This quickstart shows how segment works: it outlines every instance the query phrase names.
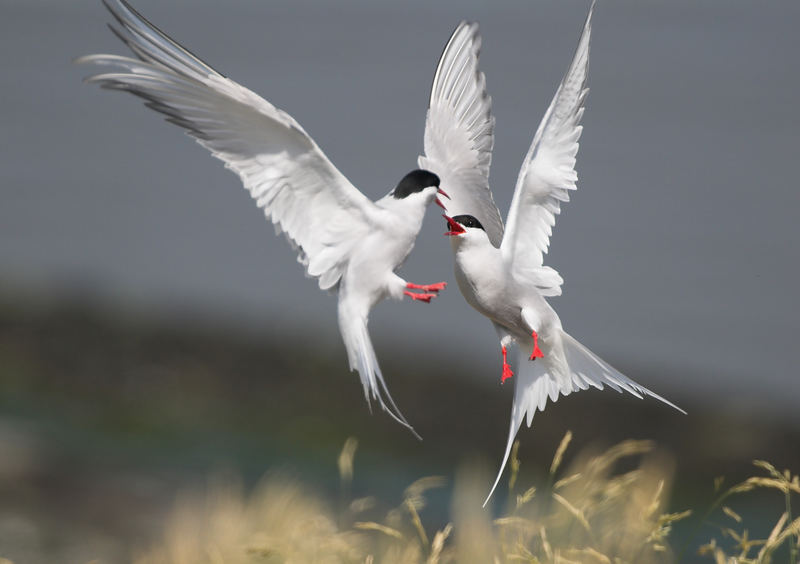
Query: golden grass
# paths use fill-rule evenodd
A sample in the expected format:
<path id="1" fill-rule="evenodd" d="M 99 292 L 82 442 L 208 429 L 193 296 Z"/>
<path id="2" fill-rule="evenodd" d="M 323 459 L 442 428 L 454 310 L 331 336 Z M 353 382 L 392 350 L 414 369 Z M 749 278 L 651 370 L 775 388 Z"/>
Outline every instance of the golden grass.
<path id="1" fill-rule="evenodd" d="M 568 467 L 561 469 L 572 436 L 568 432 L 555 452 L 547 477 L 539 483 L 516 489 L 520 465 L 515 444 L 511 462 L 510 495 L 505 511 L 495 520 L 480 506 L 490 477 L 476 467 L 463 468 L 456 477 L 451 506 L 452 522 L 435 531 L 423 524 L 427 491 L 444 486 L 442 477 L 421 478 L 408 487 L 399 503 L 379 520 L 362 517 L 375 509 L 375 498 L 351 499 L 337 512 L 301 484 L 284 478 L 268 478 L 248 496 L 240 487 L 224 483 L 211 487 L 204 500 L 190 499 L 178 504 L 160 545 L 134 559 L 137 564 L 373 563 L 497 563 L 518 562 L 568 564 L 572 563 L 639 564 L 674 562 L 678 559 L 669 542 L 673 523 L 691 516 L 691 510 L 674 513 L 665 512 L 673 475 L 673 461 L 647 441 L 624 441 L 602 452 L 580 452 Z M 722 492 L 720 478 L 714 482 L 719 495 L 697 526 L 704 525 L 715 511 L 733 524 L 718 527 L 719 535 L 699 548 L 699 555 L 719 564 L 769 563 L 777 547 L 790 544 L 789 558 L 796 562 L 800 519 L 791 519 L 791 496 L 800 493 L 798 477 L 759 460 L 754 465 L 767 475 L 754 476 Z M 785 496 L 786 509 L 766 539 L 751 539 L 740 515 L 723 502 L 733 496 L 763 488 L 776 490 Z M 357 441 L 348 439 L 338 459 L 343 492 L 348 492 L 353 473 Z"/>
<path id="2" fill-rule="evenodd" d="M 800 562 L 797 557 L 800 553 L 800 518 L 792 519 L 791 503 L 793 494 L 800 494 L 800 477 L 791 474 L 789 470 L 779 471 L 771 464 L 762 460 L 755 460 L 753 464 L 768 476 L 753 476 L 738 484 L 721 492 L 706 514 L 706 520 L 719 506 L 724 515 L 735 523 L 738 530 L 733 526 L 719 525 L 718 530 L 729 546 L 727 551 L 723 549 L 719 540 L 714 537 L 699 549 L 700 554 L 710 557 L 718 564 L 772 564 L 775 551 L 784 545 L 788 545 L 788 560 L 790 564 Z M 731 508 L 722 504 L 732 496 L 754 491 L 762 488 L 776 490 L 784 495 L 785 510 L 778 518 L 766 539 L 751 539 L 748 529 L 744 526 L 742 517 Z M 721 490 L 722 479 L 715 481 L 715 490 Z"/>
<path id="3" fill-rule="evenodd" d="M 451 504 L 451 522 L 437 530 L 424 525 L 428 491 L 446 485 L 443 477 L 425 477 L 411 484 L 393 509 L 379 514 L 375 498 L 347 499 L 355 467 L 356 439 L 348 439 L 338 459 L 343 499 L 337 510 L 301 483 L 285 477 L 269 477 L 249 493 L 232 479 L 213 482 L 203 495 L 187 496 L 176 504 L 159 544 L 133 558 L 135 564 L 404 563 L 570 563 L 639 564 L 676 562 L 680 557 L 669 543 L 674 522 L 689 518 L 692 511 L 665 512 L 674 470 L 672 460 L 647 441 L 625 441 L 601 452 L 583 451 L 567 467 L 562 464 L 572 436 L 568 432 L 555 452 L 548 474 L 538 483 L 516 488 L 520 468 L 516 444 L 512 454 L 509 498 L 500 517 L 491 519 L 492 512 L 480 507 L 491 477 L 477 467 L 465 467 L 456 475 Z M 753 462 L 760 473 L 723 491 L 721 477 L 713 485 L 718 495 L 703 517 L 696 519 L 694 532 L 686 542 L 694 554 L 718 564 L 769 564 L 780 547 L 791 564 L 799 561 L 800 518 L 792 518 L 791 497 L 800 494 L 800 479 L 788 471 L 781 472 L 765 461 Z M 766 538 L 751 539 L 744 519 L 727 502 L 730 498 L 772 489 L 784 498 L 785 508 Z M 713 515 L 727 524 L 713 526 L 717 534 L 706 541 L 695 540 L 702 525 L 705 532 Z"/>

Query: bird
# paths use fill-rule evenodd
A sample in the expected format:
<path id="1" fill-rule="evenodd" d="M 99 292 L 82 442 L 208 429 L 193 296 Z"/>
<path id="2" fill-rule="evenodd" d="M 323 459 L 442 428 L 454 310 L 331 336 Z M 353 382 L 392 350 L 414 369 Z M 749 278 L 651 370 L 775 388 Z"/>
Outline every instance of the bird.
<path id="1" fill-rule="evenodd" d="M 523 419 L 530 428 L 535 411 L 544 411 L 547 402 L 590 387 L 628 392 L 637 397 L 651 396 L 682 412 L 677 406 L 620 373 L 562 329 L 561 320 L 546 298 L 561 295 L 562 278 L 556 270 L 543 264 L 555 220 L 578 180 L 575 165 L 586 96 L 593 1 L 590 6 L 574 57 L 535 134 L 520 170 L 505 227 L 488 184 L 493 146 L 494 122 L 484 74 L 478 68 L 481 43 L 477 23 L 461 22 L 451 36 L 440 59 L 433 82 L 425 126 L 424 151 L 417 164 L 439 175 L 448 189 L 445 218 L 453 252 L 456 283 L 468 304 L 491 320 L 498 335 L 502 360 L 501 383 L 514 376 L 515 386 L 508 438 L 500 469 L 483 506 L 487 504 L 499 482 Z M 508 361 L 508 349 L 514 344 L 517 349 L 516 375 Z"/>
<path id="2" fill-rule="evenodd" d="M 413 249 L 427 206 L 434 202 L 443 207 L 439 195 L 447 197 L 436 174 L 418 168 L 405 175 L 385 196 L 373 202 L 348 181 L 294 118 L 255 93 L 218 72 L 144 18 L 126 0 L 102 0 L 117 23 L 108 25 L 135 57 L 98 53 L 78 58 L 75 63 L 116 66 L 113 72 L 98 72 L 84 80 L 106 89 L 125 91 L 145 100 L 146 106 L 166 116 L 166 120 L 181 127 L 238 176 L 264 214 L 295 248 L 308 276 L 317 278 L 319 288 L 338 294 L 338 324 L 347 353 L 350 370 L 358 372 L 370 412 L 372 397 L 389 415 L 419 438 L 390 395 L 368 332 L 368 320 L 371 309 L 385 298 L 430 302 L 447 283 L 417 284 L 406 281 L 395 273 Z"/>

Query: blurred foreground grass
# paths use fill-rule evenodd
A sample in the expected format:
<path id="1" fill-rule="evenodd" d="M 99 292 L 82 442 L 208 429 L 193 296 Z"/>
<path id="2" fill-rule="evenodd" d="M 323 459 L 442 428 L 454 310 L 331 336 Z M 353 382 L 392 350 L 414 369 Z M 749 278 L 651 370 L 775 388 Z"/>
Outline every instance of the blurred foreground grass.
<path id="1" fill-rule="evenodd" d="M 800 433 L 795 425 L 745 403 L 731 406 L 709 397 L 692 400 L 666 388 L 678 366 L 630 366 L 623 357 L 612 362 L 689 410 L 685 418 L 657 404 L 607 392 L 586 391 L 557 402 L 536 418 L 533 430 L 523 430 L 514 484 L 498 489 L 492 510 L 480 509 L 506 436 L 512 388 L 491 380 L 496 360 L 444 355 L 435 346 L 404 356 L 392 338 L 375 336 L 393 395 L 426 440 L 420 443 L 382 413 L 369 414 L 355 376 L 347 372 L 345 356 L 333 326 L 327 341 L 322 335 L 311 353 L 300 348 L 290 325 L 239 331 L 194 321 L 118 315 L 79 304 L 34 305 L 0 301 L 0 555 L 21 564 L 130 562 L 134 552 L 142 562 L 271 562 L 338 561 L 453 561 L 601 562 L 613 555 L 627 562 L 668 562 L 684 553 L 682 562 L 718 561 L 747 549 L 750 559 L 780 540 L 777 561 L 786 562 L 795 523 L 787 499 L 796 493 L 796 482 L 762 465 L 764 475 L 714 504 L 728 490 L 711 488 L 717 475 L 748 477 L 752 458 L 771 460 L 780 468 L 800 468 Z M 342 480 L 332 468 L 347 436 L 358 436 L 361 444 L 354 475 L 352 456 L 343 456 Z M 549 467 L 550 456 L 569 427 L 576 435 L 554 473 Z M 240 478 L 198 487 L 220 468 L 229 468 Z M 417 476 L 447 475 L 447 486 L 427 479 L 405 489 Z M 673 524 L 664 516 L 690 509 L 695 513 Z M 189 488 L 198 493 L 182 496 L 177 508 L 172 508 L 176 494 Z M 697 374 L 697 378 L 724 380 L 725 374 Z M 268 467 L 276 472 L 255 485 Z M 466 457 L 490 465 L 463 463 Z M 656 439 L 658 451 L 642 438 Z"/>
<path id="2" fill-rule="evenodd" d="M 646 441 L 625 441 L 599 453 L 583 452 L 564 470 L 560 467 L 572 433 L 567 433 L 557 450 L 543 483 L 516 488 L 520 464 L 514 446 L 509 500 L 500 516 L 494 519 L 480 506 L 490 480 L 480 469 L 467 467 L 458 474 L 451 504 L 451 522 L 436 530 L 425 526 L 426 492 L 443 485 L 443 477 L 422 478 L 407 487 L 398 505 L 375 519 L 375 498 L 343 499 L 338 512 L 320 496 L 310 493 L 304 485 L 287 477 L 269 477 L 248 494 L 234 481 L 216 481 L 205 493 L 184 499 L 169 519 L 162 543 L 134 559 L 137 564 L 244 564 L 304 562 L 357 563 L 490 563 L 494 562 L 613 563 L 664 563 L 678 560 L 669 536 L 674 522 L 689 519 L 694 511 L 664 512 L 674 471 L 670 458 Z M 785 551 L 780 561 L 797 562 L 800 519 L 791 520 L 791 497 L 800 494 L 799 476 L 779 471 L 767 462 L 756 461 L 755 465 L 767 475 L 754 476 L 720 493 L 698 525 L 708 524 L 711 517 L 725 520 L 698 553 L 717 563 L 771 563 L 778 548 Z M 785 508 L 766 539 L 750 539 L 746 522 L 724 502 L 734 497 L 759 488 L 778 491 L 785 496 Z M 338 460 L 343 493 L 353 476 L 355 440 L 349 438 Z"/>

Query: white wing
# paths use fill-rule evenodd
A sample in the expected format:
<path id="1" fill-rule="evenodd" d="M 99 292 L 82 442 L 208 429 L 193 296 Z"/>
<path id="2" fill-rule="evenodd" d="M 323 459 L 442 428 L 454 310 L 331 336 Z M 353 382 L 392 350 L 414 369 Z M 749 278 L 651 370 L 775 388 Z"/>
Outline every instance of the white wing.
<path id="1" fill-rule="evenodd" d="M 503 223 L 489 188 L 488 180 L 493 144 L 494 119 L 491 114 L 491 100 L 486 91 L 485 75 L 477 69 L 481 42 L 476 23 L 461 22 L 453 33 L 441 57 L 433 82 L 424 137 L 424 156 L 419 157 L 419 167 L 436 173 L 440 177 L 442 188 L 451 198 L 444 201 L 448 215 L 470 214 L 477 218 L 484 227 L 493 245 L 499 246 L 503 235 Z"/>
<path id="2" fill-rule="evenodd" d="M 123 72 L 99 74 L 86 79 L 105 88 L 127 91 L 146 100 L 147 106 L 166 115 L 168 121 L 183 127 L 214 155 L 240 176 L 245 186 L 269 219 L 300 249 L 299 261 L 305 265 L 308 275 L 318 277 L 320 289 L 334 288 L 341 276 L 350 252 L 370 227 L 374 204 L 350 184 L 294 119 L 251 91 L 218 73 L 167 36 L 138 13 L 124 0 L 109 2 L 105 4 L 122 28 L 110 27 L 139 59 L 101 54 L 84 57 L 76 61 L 118 66 Z"/>
<path id="3" fill-rule="evenodd" d="M 561 202 L 569 201 L 568 191 L 576 189 L 577 176 L 575 165 L 582 128 L 579 124 L 584 111 L 584 101 L 588 92 L 586 85 L 588 68 L 591 22 L 594 6 L 593 1 L 573 60 L 540 124 L 519 174 L 507 221 L 507 229 L 501 245 L 502 252 L 516 274 L 521 276 L 542 270 L 543 256 L 547 251 L 556 215 L 560 213 Z M 556 276 L 559 286 L 561 278 L 551 269 L 546 269 Z"/>

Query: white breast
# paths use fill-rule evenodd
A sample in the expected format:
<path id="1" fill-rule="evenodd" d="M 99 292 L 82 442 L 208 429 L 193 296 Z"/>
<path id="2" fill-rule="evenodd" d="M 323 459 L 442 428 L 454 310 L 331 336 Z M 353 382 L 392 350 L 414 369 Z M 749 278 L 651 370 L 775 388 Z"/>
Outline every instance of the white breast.
<path id="1" fill-rule="evenodd" d="M 487 245 L 473 245 L 468 242 L 458 243 L 455 256 L 455 275 L 457 283 L 467 302 L 478 311 L 515 334 L 522 332 L 520 288 L 512 276 L 498 249 L 490 245 L 487 240 Z"/>

